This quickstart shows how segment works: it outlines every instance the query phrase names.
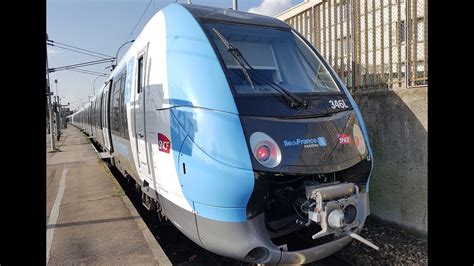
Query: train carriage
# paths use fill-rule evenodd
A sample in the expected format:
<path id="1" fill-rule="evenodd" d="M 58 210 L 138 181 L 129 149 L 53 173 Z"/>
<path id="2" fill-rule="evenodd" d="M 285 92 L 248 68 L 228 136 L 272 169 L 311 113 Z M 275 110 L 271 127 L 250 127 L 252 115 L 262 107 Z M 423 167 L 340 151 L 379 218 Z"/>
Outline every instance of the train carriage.
<path id="1" fill-rule="evenodd" d="M 89 104 L 71 116 L 71 121 L 93 138 L 123 174 L 132 177 L 141 188 L 145 206 L 168 219 L 182 232 L 200 246 L 217 254 L 254 263 L 307 263 L 329 256 L 349 243 L 354 235 L 360 232 L 369 213 L 368 191 L 373 158 L 361 113 L 346 87 L 316 49 L 303 37 L 282 21 L 270 17 L 231 10 L 193 5 L 169 4 L 152 17 L 113 71 L 109 79 Z"/>

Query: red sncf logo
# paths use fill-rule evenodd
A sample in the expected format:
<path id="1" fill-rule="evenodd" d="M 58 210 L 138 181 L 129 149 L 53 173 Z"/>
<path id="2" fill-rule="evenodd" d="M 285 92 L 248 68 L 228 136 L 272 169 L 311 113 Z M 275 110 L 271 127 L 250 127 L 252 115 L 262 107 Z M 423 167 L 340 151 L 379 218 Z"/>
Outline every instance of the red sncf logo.
<path id="1" fill-rule="evenodd" d="M 351 137 L 349 135 L 345 134 L 337 134 L 337 138 L 339 139 L 339 144 L 350 144 L 351 142 Z"/>
<path id="2" fill-rule="evenodd" d="M 170 151 L 170 144 L 171 144 L 169 139 L 164 135 L 160 133 L 158 133 L 158 141 L 159 151 L 167 153 L 171 152 Z"/>

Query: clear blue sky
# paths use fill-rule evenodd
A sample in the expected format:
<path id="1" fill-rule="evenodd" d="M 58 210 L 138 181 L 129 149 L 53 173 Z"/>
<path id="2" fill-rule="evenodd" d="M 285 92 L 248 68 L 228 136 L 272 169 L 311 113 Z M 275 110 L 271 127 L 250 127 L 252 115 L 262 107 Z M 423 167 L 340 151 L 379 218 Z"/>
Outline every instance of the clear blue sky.
<path id="1" fill-rule="evenodd" d="M 176 2 L 169 0 L 47 0 L 47 32 L 50 40 L 109 55 L 114 57 L 118 48 L 127 40 L 131 40 L 135 38 L 149 19 L 162 8 L 168 4 Z M 53 80 L 57 79 L 57 88 L 63 105 L 70 101 L 72 108 L 76 108 L 93 95 L 93 84 L 96 90 L 101 86 L 105 78 L 65 70 L 51 73 L 50 77 L 52 90 L 56 96 L 56 85 Z M 242 11 L 247 11 L 269 15 L 274 15 L 290 7 L 303 2 L 303 0 L 238 0 L 238 8 Z M 62 66 L 100 59 L 54 47 L 48 46 L 48 52 L 49 68 Z M 193 4 L 228 8 L 232 7 L 232 0 L 192 0 Z M 105 73 L 110 73 L 109 69 L 103 69 L 110 64 L 101 64 L 82 68 L 89 70 Z M 150 1 L 152 2 L 129 39 L 129 36 Z M 127 45 L 120 50 L 119 57 L 130 47 Z M 178 3 L 186 3 L 188 0 L 179 0 Z"/>

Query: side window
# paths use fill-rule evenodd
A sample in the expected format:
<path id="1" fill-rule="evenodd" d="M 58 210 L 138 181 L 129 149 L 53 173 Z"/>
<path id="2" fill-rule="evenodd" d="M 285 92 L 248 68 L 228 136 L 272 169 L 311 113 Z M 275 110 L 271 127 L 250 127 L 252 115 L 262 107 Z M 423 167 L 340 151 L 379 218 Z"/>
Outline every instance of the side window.
<path id="1" fill-rule="evenodd" d="M 109 88 L 106 97 L 106 101 L 108 102 L 106 110 L 105 109 L 108 119 L 107 126 L 110 133 L 112 130 L 112 122 L 110 121 L 113 121 L 113 114 L 111 106 L 112 103 L 111 98 L 111 94 L 113 87 L 112 88 L 113 82 L 113 80 L 112 79 L 108 85 L 107 85 Z"/>
<path id="2" fill-rule="evenodd" d="M 128 131 L 128 127 L 126 110 L 125 95 L 126 72 L 127 71 L 123 70 L 113 79 L 113 83 L 112 87 L 110 105 L 110 121 L 111 131 L 116 135 L 124 138 L 129 139 Z"/>
<path id="3" fill-rule="evenodd" d="M 103 119 L 102 118 L 102 114 L 101 116 L 102 112 L 103 98 L 103 94 L 102 91 L 99 95 L 98 99 L 99 103 L 98 104 L 99 108 L 98 109 L 99 123 L 99 127 L 101 130 L 104 123 Z"/>
<path id="4" fill-rule="evenodd" d="M 143 64 L 143 56 L 141 56 L 138 60 L 138 67 L 137 88 L 137 92 L 140 93 L 143 91 L 143 76 L 144 68 L 143 70 L 144 65 Z"/>
<path id="5" fill-rule="evenodd" d="M 107 85 L 107 89 L 104 88 L 103 99 L 103 110 L 104 114 L 103 115 L 104 127 L 107 127 L 110 131 L 110 122 L 109 122 L 111 118 L 109 115 L 110 113 L 110 90 L 111 86 L 110 86 L 112 81 L 108 81 Z"/>
<path id="6" fill-rule="evenodd" d="M 121 109 L 120 107 L 121 119 L 121 129 L 122 135 L 125 139 L 129 140 L 128 127 L 127 119 L 126 106 L 124 94 L 125 93 L 126 73 L 127 72 L 124 72 L 121 76 L 120 95 L 120 99 L 121 105 L 120 103 Z"/>
<path id="7" fill-rule="evenodd" d="M 119 78 L 118 80 L 114 80 L 112 97 L 111 102 L 111 113 L 113 114 L 113 118 L 111 122 L 112 131 L 117 135 L 120 136 L 120 89 L 121 79 Z"/>
<path id="8" fill-rule="evenodd" d="M 96 127 L 99 127 L 100 125 L 100 120 L 99 113 L 100 115 L 99 108 L 99 97 L 96 97 L 95 104 L 95 117 Z"/>

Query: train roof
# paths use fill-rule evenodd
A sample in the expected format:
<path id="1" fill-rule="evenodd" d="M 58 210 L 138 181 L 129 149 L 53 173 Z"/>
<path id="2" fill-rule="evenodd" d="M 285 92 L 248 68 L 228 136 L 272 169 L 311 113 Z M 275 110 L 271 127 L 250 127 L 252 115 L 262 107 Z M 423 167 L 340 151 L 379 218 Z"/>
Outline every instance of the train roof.
<path id="1" fill-rule="evenodd" d="M 193 14 L 194 17 L 200 21 L 218 21 L 235 23 L 255 25 L 272 27 L 285 28 L 289 29 L 291 27 L 282 21 L 272 17 L 262 15 L 222 8 L 213 7 L 196 5 L 180 4 Z"/>

